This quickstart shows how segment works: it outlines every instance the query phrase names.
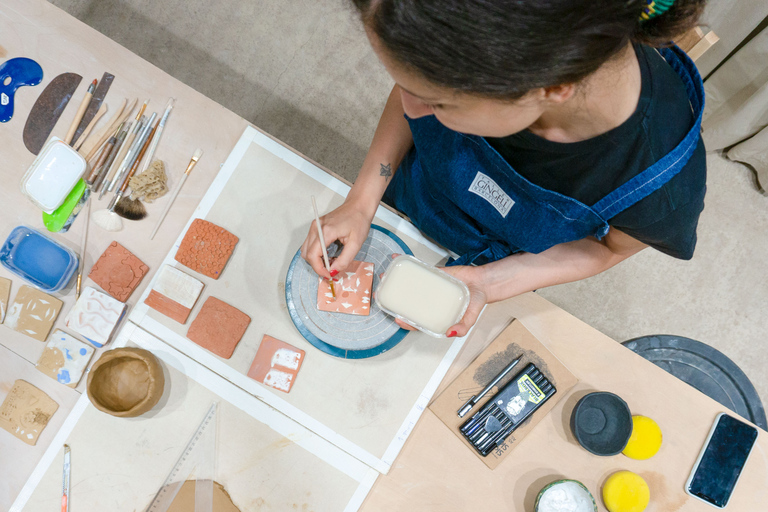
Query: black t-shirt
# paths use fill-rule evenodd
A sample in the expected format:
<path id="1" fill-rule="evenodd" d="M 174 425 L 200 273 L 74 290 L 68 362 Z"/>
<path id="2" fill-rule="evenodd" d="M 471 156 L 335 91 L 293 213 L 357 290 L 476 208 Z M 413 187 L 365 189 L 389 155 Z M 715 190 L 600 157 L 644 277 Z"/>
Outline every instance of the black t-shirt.
<path id="1" fill-rule="evenodd" d="M 627 121 L 606 133 L 587 140 L 573 143 L 559 143 L 546 140 L 526 130 L 507 137 L 486 139 L 518 173 L 534 184 L 570 197 L 590 206 L 653 164 L 677 146 L 689 130 L 693 120 L 693 114 L 685 88 L 679 76 L 653 48 L 635 44 L 642 77 L 641 93 L 637 108 Z M 662 252 L 679 259 L 690 259 L 694 252 L 698 219 L 703 208 L 706 188 L 706 164 L 704 143 L 700 139 L 698 145 L 685 167 L 660 189 L 608 220 L 610 225 Z"/>

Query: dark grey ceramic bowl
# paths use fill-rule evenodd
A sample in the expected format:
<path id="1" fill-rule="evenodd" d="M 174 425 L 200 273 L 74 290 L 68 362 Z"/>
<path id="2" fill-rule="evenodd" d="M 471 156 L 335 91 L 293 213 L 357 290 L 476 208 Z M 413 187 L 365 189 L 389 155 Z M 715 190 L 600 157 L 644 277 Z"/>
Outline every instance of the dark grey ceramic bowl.
<path id="1" fill-rule="evenodd" d="M 625 401 L 615 394 L 607 392 L 594 392 L 583 397 L 575 406 L 571 416 L 570 426 L 573 433 L 580 445 L 591 453 L 602 456 L 609 456 L 618 454 L 624 449 L 632 433 L 633 425 L 631 412 Z"/>

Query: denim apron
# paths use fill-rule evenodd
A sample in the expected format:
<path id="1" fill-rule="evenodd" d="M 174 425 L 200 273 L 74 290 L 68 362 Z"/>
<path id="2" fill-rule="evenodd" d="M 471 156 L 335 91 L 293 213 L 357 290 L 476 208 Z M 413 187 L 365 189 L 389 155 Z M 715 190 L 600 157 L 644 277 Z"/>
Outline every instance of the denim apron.
<path id="1" fill-rule="evenodd" d="M 688 94 L 695 120 L 686 136 L 671 152 L 590 207 L 572 198 L 533 184 L 516 172 L 483 137 L 459 133 L 446 128 L 433 116 L 408 120 L 415 146 L 405 157 L 384 195 L 384 201 L 408 215 L 419 229 L 438 243 L 459 255 L 450 265 L 484 264 L 520 251 L 539 253 L 556 245 L 593 236 L 601 240 L 609 231 L 608 220 L 663 186 L 685 166 L 698 143 L 704 102 L 703 83 L 695 65 L 681 49 L 674 47 L 659 49 L 660 53 L 681 78 Z"/>

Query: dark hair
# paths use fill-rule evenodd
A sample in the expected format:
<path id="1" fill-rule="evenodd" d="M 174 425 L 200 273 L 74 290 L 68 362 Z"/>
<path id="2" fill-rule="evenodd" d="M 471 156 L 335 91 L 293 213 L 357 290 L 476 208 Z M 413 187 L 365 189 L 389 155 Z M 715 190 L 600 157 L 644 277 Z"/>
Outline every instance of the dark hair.
<path id="1" fill-rule="evenodd" d="M 392 58 L 436 85 L 492 98 L 515 99 L 536 88 L 577 82 L 595 71 L 632 41 L 657 46 L 670 45 L 673 38 L 695 26 L 706 0 L 677 0 L 666 13 L 641 23 L 640 15 L 647 2 L 640 0 L 352 0 L 359 11 L 366 28 L 374 34 Z"/>

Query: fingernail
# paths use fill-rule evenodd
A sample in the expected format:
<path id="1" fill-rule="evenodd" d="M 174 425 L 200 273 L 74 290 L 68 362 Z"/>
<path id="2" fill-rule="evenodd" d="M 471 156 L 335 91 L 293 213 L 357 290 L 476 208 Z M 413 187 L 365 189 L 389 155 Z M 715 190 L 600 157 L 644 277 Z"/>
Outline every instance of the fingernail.
<path id="1" fill-rule="evenodd" d="M 454 331 L 449 332 L 447 336 L 449 337 L 453 337 L 457 336 L 458 332 L 454 330 Z"/>
<path id="2" fill-rule="evenodd" d="M 331 279 L 335 282 L 337 282 L 340 280 L 337 278 L 333 278 Z"/>
<path id="3" fill-rule="evenodd" d="M 330 276 L 332 277 L 336 276 L 339 272 L 339 271 L 335 269 L 330 271 Z"/>

